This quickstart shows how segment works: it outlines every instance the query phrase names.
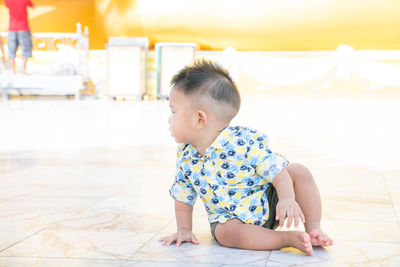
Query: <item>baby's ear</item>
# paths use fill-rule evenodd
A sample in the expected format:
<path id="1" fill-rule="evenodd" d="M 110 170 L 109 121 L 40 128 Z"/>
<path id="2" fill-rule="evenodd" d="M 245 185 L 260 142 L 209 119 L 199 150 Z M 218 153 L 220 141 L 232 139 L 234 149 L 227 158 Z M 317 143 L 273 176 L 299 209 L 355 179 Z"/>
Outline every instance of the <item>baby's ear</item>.
<path id="1" fill-rule="evenodd" d="M 196 114 L 196 128 L 198 129 L 202 129 L 206 127 L 208 120 L 206 112 L 205 112 L 202 110 L 198 110 Z"/>

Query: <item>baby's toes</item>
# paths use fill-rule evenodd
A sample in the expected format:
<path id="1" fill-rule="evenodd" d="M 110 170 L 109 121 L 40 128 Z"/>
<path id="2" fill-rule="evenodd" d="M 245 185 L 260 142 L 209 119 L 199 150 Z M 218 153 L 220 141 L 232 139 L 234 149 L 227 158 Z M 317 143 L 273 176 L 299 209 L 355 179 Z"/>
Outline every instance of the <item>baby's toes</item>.
<path id="1" fill-rule="evenodd" d="M 311 238 L 310 240 L 312 245 L 315 246 L 320 246 L 320 243 L 318 239 L 316 238 Z"/>
<path id="2" fill-rule="evenodd" d="M 317 238 L 319 235 L 319 233 L 317 229 L 314 229 L 310 231 L 309 234 L 311 238 Z"/>

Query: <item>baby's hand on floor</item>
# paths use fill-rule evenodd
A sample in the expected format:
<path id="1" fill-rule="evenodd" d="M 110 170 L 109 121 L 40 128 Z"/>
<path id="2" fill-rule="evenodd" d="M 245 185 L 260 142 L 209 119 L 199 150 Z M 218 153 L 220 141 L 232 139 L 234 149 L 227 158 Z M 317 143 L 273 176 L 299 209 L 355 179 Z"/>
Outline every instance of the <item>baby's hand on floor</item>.
<path id="1" fill-rule="evenodd" d="M 176 242 L 176 245 L 179 246 L 184 242 L 190 242 L 197 245 L 199 244 L 199 242 L 191 230 L 183 229 L 182 230 L 178 230 L 177 233 L 174 234 L 170 236 L 163 237 L 158 241 L 162 242 L 163 245 L 167 245 L 168 246 L 175 242 Z"/>
<path id="2" fill-rule="evenodd" d="M 276 207 L 276 220 L 280 220 L 280 226 L 282 227 L 286 218 L 288 219 L 287 221 L 287 225 L 288 229 L 291 225 L 293 220 L 294 221 L 294 225 L 297 229 L 300 219 L 304 224 L 305 220 L 305 217 L 298 204 L 294 199 L 290 198 L 282 198 L 284 199 L 279 199 L 278 203 Z"/>

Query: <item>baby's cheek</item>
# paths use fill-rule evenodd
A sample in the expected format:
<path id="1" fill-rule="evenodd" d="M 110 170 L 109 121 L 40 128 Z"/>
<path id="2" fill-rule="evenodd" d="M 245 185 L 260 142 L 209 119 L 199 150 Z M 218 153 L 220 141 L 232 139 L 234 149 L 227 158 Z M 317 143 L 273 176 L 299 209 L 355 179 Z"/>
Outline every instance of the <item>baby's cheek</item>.
<path id="1" fill-rule="evenodd" d="M 175 124 L 176 124 L 174 120 L 172 118 L 170 122 L 171 129 L 175 128 Z"/>

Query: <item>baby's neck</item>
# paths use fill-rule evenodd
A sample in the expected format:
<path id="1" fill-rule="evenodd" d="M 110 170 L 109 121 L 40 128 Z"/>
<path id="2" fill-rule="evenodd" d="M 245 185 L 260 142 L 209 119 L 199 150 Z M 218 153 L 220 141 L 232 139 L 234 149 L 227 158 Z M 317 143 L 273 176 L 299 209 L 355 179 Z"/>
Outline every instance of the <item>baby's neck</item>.
<path id="1" fill-rule="evenodd" d="M 202 156 L 203 156 L 204 158 L 206 149 L 212 144 L 219 135 L 221 132 L 227 125 L 222 125 L 224 126 L 221 126 L 212 130 L 205 130 L 205 131 L 201 136 L 201 140 L 200 140 L 194 144 L 193 144 L 196 148 L 197 152 Z"/>

